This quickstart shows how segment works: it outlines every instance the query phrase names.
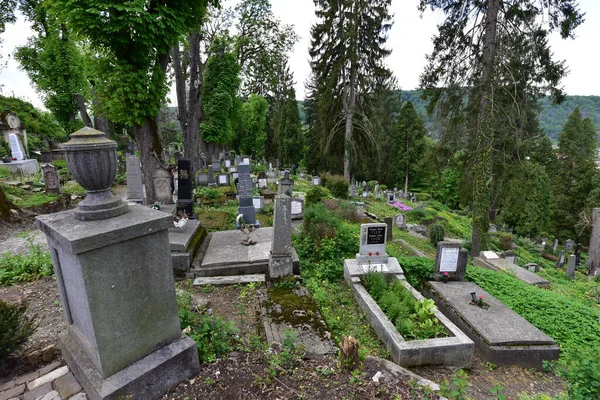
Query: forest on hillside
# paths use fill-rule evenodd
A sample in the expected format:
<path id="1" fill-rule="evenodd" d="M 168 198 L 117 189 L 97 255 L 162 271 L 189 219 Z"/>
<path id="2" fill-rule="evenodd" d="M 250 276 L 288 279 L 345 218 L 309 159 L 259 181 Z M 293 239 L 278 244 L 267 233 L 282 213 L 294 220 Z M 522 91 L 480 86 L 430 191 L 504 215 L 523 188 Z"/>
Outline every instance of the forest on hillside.
<path id="1" fill-rule="evenodd" d="M 594 123 L 598 130 L 600 127 L 600 96 L 566 96 L 565 100 L 560 104 L 552 104 L 548 97 L 540 99 L 541 112 L 539 116 L 540 127 L 544 130 L 553 143 L 557 143 L 558 139 L 558 135 L 568 118 L 568 117 L 578 105 L 583 117 L 589 117 Z M 432 118 L 428 116 L 425 108 L 427 103 L 421 97 L 421 91 L 417 90 L 401 91 L 401 97 L 403 101 L 412 101 L 417 111 L 423 118 L 429 131 L 433 131 Z"/>

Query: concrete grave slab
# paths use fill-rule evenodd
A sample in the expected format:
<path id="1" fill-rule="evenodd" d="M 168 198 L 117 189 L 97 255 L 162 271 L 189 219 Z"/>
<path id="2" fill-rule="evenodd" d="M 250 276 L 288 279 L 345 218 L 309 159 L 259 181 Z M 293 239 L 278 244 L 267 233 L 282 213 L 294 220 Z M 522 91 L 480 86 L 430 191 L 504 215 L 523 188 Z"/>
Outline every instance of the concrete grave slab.
<path id="1" fill-rule="evenodd" d="M 473 282 L 450 282 L 446 283 L 430 281 L 426 283 L 423 293 L 428 297 L 432 298 L 443 313 L 474 341 L 480 355 L 485 359 L 499 365 L 517 365 L 523 367 L 532 367 L 542 369 L 542 360 L 554 360 L 558 358 L 559 348 L 553 340 Z M 471 304 L 471 292 L 475 292 L 477 296 L 483 296 L 483 301 L 491 305 L 487 310 Z"/>
<path id="2" fill-rule="evenodd" d="M 492 258 L 474 257 L 471 264 L 493 270 L 504 271 L 515 275 L 519 279 L 531 285 L 542 286 L 546 286 L 551 285 L 549 281 L 532 272 L 513 263 L 506 259 L 498 258 Z"/>

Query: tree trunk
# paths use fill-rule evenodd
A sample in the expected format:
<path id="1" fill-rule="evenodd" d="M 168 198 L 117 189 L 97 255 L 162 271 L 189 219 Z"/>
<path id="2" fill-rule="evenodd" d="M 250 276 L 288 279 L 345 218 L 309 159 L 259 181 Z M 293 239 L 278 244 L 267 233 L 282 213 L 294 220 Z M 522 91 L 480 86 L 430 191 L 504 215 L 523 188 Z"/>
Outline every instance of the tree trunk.
<path id="1" fill-rule="evenodd" d="M 2 221 L 9 222 L 16 220 L 20 220 L 21 218 L 19 215 L 23 213 L 21 209 L 9 201 L 5 194 L 3 189 L 0 186 L 0 218 Z M 15 215 L 11 210 L 15 210 L 18 211 Z"/>
<path id="2" fill-rule="evenodd" d="M 600 208 L 594 208 L 592 215 L 592 228 L 589 245 L 589 276 L 595 276 L 600 274 Z"/>
<path id="3" fill-rule="evenodd" d="M 76 103 L 79 112 L 85 126 L 88 127 L 93 127 L 91 119 L 88 114 L 84 99 L 82 95 L 80 94 L 73 94 L 73 97 Z"/>
<path id="4" fill-rule="evenodd" d="M 344 179 L 348 182 L 350 182 L 350 175 L 349 171 L 350 165 L 350 157 L 352 142 L 352 138 L 353 118 L 355 103 L 355 90 L 354 86 L 355 76 L 354 69 L 352 66 L 350 74 L 350 81 L 347 88 L 349 92 L 344 98 L 345 125 L 344 148 Z"/>
<path id="5" fill-rule="evenodd" d="M 489 225 L 490 195 L 492 160 L 493 133 L 491 120 L 492 106 L 492 78 L 497 45 L 497 30 L 499 6 L 499 0 L 489 0 L 486 15 L 483 42 L 482 69 L 480 83 L 481 92 L 479 102 L 479 111 L 475 134 L 476 149 L 474 154 L 475 158 L 473 180 L 474 178 L 473 207 L 473 229 L 471 255 L 478 256 L 481 249 L 487 246 Z"/>
<path id="6" fill-rule="evenodd" d="M 341 362 L 342 368 L 348 371 L 353 371 L 357 369 L 360 363 L 358 349 L 358 341 L 354 338 L 350 336 L 344 336 L 342 340 L 341 358 Z"/>
<path id="7" fill-rule="evenodd" d="M 142 172 L 144 180 L 144 186 L 146 194 L 146 204 L 153 204 L 156 200 L 153 181 L 154 173 L 157 169 L 163 167 L 162 153 L 163 155 L 163 148 L 158 129 L 158 117 L 146 119 L 143 125 L 134 125 L 133 130 L 134 136 L 140 151 L 140 159 L 142 168 Z"/>

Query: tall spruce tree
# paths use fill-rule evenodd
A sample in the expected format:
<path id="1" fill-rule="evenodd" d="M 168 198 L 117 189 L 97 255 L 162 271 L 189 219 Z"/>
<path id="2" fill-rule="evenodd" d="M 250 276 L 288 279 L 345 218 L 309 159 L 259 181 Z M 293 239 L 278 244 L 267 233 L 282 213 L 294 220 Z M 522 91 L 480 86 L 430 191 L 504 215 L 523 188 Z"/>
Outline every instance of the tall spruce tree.
<path id="1" fill-rule="evenodd" d="M 552 169 L 552 194 L 551 217 L 555 234 L 561 239 L 578 238 L 579 234 L 575 227 L 579 224 L 580 214 L 585 208 L 588 195 L 592 192 L 594 175 L 596 171 L 595 159 L 597 146 L 597 130 L 589 118 L 583 118 L 580 110 L 577 106 L 569 117 L 562 130 L 559 134 L 559 146 L 557 152 L 557 158 Z"/>
<path id="2" fill-rule="evenodd" d="M 369 122 L 372 116 L 369 105 L 369 94 L 375 93 L 380 86 L 389 87 L 391 74 L 384 64 L 384 59 L 391 52 L 384 47 L 387 39 L 387 33 L 391 26 L 391 17 L 388 11 L 391 0 L 363 0 L 349 1 L 327 0 L 314 0 L 318 22 L 311 29 L 312 35 L 310 53 L 313 78 L 308 90 L 312 92 L 308 95 L 315 104 L 308 110 L 307 117 L 313 131 L 311 135 L 319 138 L 325 167 L 333 171 L 342 171 L 346 180 L 350 179 L 351 157 L 358 152 L 356 144 L 360 142 L 360 150 L 379 145 L 378 133 Z"/>
<path id="3" fill-rule="evenodd" d="M 444 119 L 457 121 L 462 119 L 465 123 L 469 138 L 468 166 L 470 175 L 469 180 L 472 189 L 473 231 L 471 254 L 476 255 L 487 245 L 487 235 L 492 198 L 494 137 L 494 126 L 502 124 L 501 111 L 495 94 L 498 88 L 511 89 L 511 83 L 519 83 L 522 98 L 543 93 L 551 93 L 558 100 L 563 96 L 557 84 L 566 71 L 562 64 L 553 62 L 547 41 L 548 32 L 558 29 L 563 38 L 569 37 L 574 29 L 583 21 L 575 0 L 524 1 L 476 0 L 421 0 L 420 5 L 421 12 L 428 7 L 442 10 L 446 15 L 446 19 L 439 27 L 439 33 L 434 39 L 434 50 L 428 57 L 428 64 L 421 78 L 421 85 L 431 97 L 430 110 L 437 106 L 437 110 Z M 514 58 L 512 65 L 502 64 L 504 51 L 511 44 L 510 37 L 520 41 L 520 48 L 527 50 L 526 56 Z M 517 82 L 501 65 L 505 65 L 512 70 L 526 69 L 527 73 L 522 81 Z"/>

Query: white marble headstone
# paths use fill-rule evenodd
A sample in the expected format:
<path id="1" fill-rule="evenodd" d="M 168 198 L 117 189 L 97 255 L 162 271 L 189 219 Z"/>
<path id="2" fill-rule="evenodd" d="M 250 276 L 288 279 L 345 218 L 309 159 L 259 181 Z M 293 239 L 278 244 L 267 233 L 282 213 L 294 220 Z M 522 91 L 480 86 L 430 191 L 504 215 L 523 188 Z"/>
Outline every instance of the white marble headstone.
<path id="1" fill-rule="evenodd" d="M 23 155 L 23 149 L 21 144 L 16 134 L 9 134 L 9 142 L 11 150 L 12 156 L 14 158 L 17 160 L 23 160 L 24 156 Z"/>

